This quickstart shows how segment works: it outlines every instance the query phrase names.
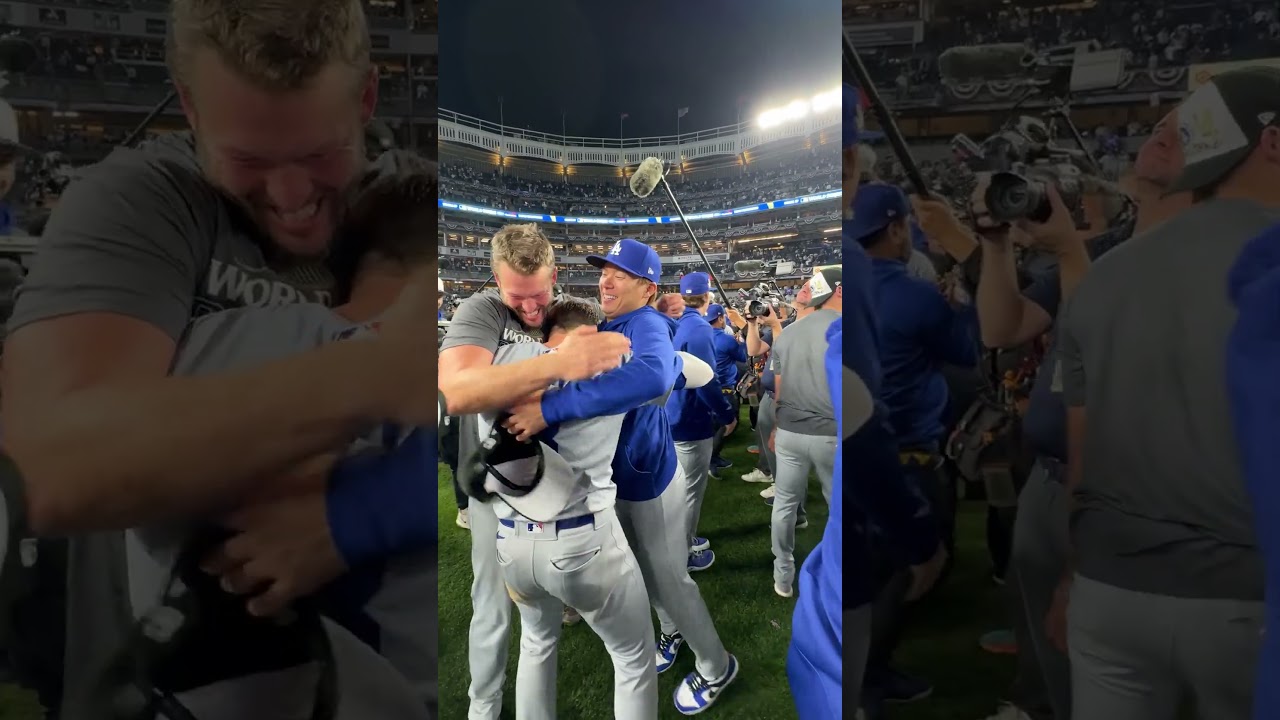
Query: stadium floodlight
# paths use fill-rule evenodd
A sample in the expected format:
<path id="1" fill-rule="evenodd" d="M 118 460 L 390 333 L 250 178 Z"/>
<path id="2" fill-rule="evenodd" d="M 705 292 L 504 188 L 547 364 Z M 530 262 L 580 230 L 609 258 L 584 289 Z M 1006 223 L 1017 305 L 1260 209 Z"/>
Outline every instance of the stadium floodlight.
<path id="1" fill-rule="evenodd" d="M 757 123 L 763 128 L 767 128 L 802 119 L 811 114 L 820 114 L 839 109 L 842 101 L 841 89 L 820 93 L 807 100 L 799 99 L 793 101 L 784 106 L 764 111 L 758 117 Z"/>

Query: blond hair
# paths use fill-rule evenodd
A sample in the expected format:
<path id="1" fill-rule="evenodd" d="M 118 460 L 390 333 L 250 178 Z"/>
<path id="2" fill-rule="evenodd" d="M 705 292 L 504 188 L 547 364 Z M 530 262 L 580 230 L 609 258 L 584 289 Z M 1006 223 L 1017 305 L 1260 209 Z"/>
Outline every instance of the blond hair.
<path id="1" fill-rule="evenodd" d="M 273 91 L 297 91 L 335 61 L 350 66 L 363 79 L 371 66 L 371 44 L 367 21 L 360 0 L 173 0 L 167 38 L 167 61 L 175 86 L 188 87 L 194 54 L 203 49 L 211 50 L 236 73 L 261 88 Z"/>
<path id="2" fill-rule="evenodd" d="M 496 275 L 499 264 L 505 264 L 521 275 L 527 276 L 535 274 L 545 268 L 555 268 L 555 260 L 554 251 L 550 241 L 537 225 L 531 223 L 506 225 L 497 232 L 491 240 L 491 268 Z"/>

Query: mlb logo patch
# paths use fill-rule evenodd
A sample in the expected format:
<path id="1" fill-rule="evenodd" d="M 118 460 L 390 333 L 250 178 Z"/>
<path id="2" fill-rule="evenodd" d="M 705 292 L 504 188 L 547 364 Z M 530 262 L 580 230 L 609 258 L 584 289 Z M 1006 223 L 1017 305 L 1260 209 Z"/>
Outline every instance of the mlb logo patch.
<path id="1" fill-rule="evenodd" d="M 526 523 L 526 531 L 530 533 L 539 534 L 544 532 L 544 523 Z"/>

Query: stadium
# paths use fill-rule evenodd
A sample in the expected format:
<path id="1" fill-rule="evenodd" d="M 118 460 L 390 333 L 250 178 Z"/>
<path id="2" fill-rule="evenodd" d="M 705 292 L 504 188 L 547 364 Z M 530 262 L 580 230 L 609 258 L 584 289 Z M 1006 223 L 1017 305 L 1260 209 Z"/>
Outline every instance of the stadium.
<path id="1" fill-rule="evenodd" d="M 556 254 L 557 292 L 597 300 L 600 271 L 587 264 L 587 255 L 603 255 L 622 238 L 635 238 L 656 251 L 663 266 L 658 294 L 679 293 L 682 276 L 707 270 L 700 249 L 719 283 L 716 301 L 745 314 L 753 300 L 779 307 L 794 303 L 798 291 L 819 268 L 839 264 L 839 98 L 835 90 L 768 109 L 736 124 L 652 137 L 581 137 L 504 126 L 494 118 L 471 117 L 442 108 L 439 113 L 440 205 L 439 251 L 445 296 L 441 322 L 442 337 L 458 307 L 479 291 L 494 288 L 489 240 L 504 224 L 535 223 L 550 238 Z M 760 496 L 763 486 L 739 479 L 756 471 L 760 443 L 752 413 L 744 402 L 739 424 L 722 449 L 726 466 L 711 481 L 700 525 L 715 543 L 716 564 L 695 578 L 720 633 L 751 679 L 726 693 L 715 711 L 739 718 L 794 718 L 784 670 L 792 603 L 767 592 L 769 506 Z M 441 705 L 463 707 L 467 702 L 467 631 L 471 617 L 469 539 L 460 505 L 467 501 L 452 486 L 450 469 L 440 466 L 440 569 Z M 566 626 L 559 641 L 560 717 L 601 717 L 609 714 L 611 674 L 608 656 L 589 628 Z M 668 170 L 666 178 L 699 243 L 692 243 L 675 208 L 661 188 L 642 200 L 629 190 L 629 180 L 645 158 L 660 158 Z M 818 541 L 826 515 L 816 480 L 809 491 L 808 526 L 796 532 L 797 561 Z M 662 717 L 678 717 L 667 701 L 679 679 L 676 672 L 659 676 Z M 520 633 L 512 631 L 505 695 L 512 698 Z"/>
<path id="2" fill-rule="evenodd" d="M 1074 615 L 1076 598 L 1060 603 L 1066 555 L 1065 473 L 1069 384 L 1058 343 L 1070 287 L 1062 247 L 995 221 L 994 172 L 1019 173 L 1032 189 L 1052 186 L 1065 199 L 1077 175 L 1094 187 L 1065 201 L 1066 210 L 1094 219 L 1076 225 L 1091 264 L 1084 280 L 1109 265 L 1111 248 L 1133 236 L 1150 241 L 1148 258 L 1178 258 L 1179 249 L 1153 250 L 1180 222 L 1205 196 L 1163 195 L 1183 163 L 1214 142 L 1198 93 L 1233 73 L 1271 74 L 1280 63 L 1280 20 L 1273 6 L 1245 3 L 1091 1 L 1082 3 L 844 0 L 843 28 L 871 82 L 846 66 L 845 81 L 859 83 L 864 134 L 857 154 L 861 197 L 886 185 L 939 199 L 930 220 L 916 208 L 921 230 L 914 251 L 931 261 L 919 277 L 935 282 L 950 299 L 956 286 L 975 294 L 979 362 L 943 361 L 947 402 L 944 471 L 957 485 L 954 564 L 931 594 L 895 616 L 891 582 L 879 577 L 860 711 L 867 720 L 1138 718 L 1269 718 L 1276 710 L 1269 688 L 1240 685 L 1227 690 L 1194 674 L 1143 694 L 1138 704 L 1126 707 L 1106 677 L 1136 678 L 1154 670 L 1154 654 L 1111 665 L 1088 661 L 1117 651 L 1110 643 L 1076 652 L 1090 632 L 1120 632 L 1108 610 L 1095 610 L 1087 624 Z M 1120 446 L 1147 453 L 1157 464 L 1178 455 L 1166 438 L 1155 443 L 1137 428 L 1114 425 L 1108 442 L 1089 434 L 1082 477 L 1075 508 L 1114 491 L 1088 474 L 1109 461 L 1095 458 Z M 1190 552 L 1167 556 L 1142 555 L 1126 572 L 1132 577 L 1151 571 L 1214 562 Z M 1099 364 L 1085 364 L 1091 388 L 1132 349 L 1086 345 Z M 1119 311 L 1139 292 L 1137 280 L 1109 278 L 1089 286 L 1115 292 L 1104 314 Z M 1268 677 L 1240 655 L 1214 654 L 1216 665 L 1235 678 Z M 1100 503 L 1133 518 L 1154 512 L 1151 493 Z M 1001 227 L 1012 237 L 1014 262 L 1007 272 L 988 263 Z M 1217 388 L 1226 372 L 1189 370 L 1179 381 Z M 1166 363 L 1184 367 L 1171 339 L 1145 345 Z M 1072 514 L 1070 542 L 1078 546 L 1093 536 L 1081 514 Z M 1089 427 L 1114 416 L 1088 395 Z M 1028 210 L 1006 202 L 1002 220 L 1027 224 Z M 1117 397 L 1134 403 L 1142 391 L 1126 382 L 1110 386 Z M 1066 603 L 1065 640 L 1045 629 Z M 1275 207 L 1264 186 L 1241 192 L 1263 206 Z M 1029 308 L 1023 328 L 1002 323 L 1017 307 Z M 1188 510 L 1167 508 L 1156 513 L 1169 522 L 1185 522 Z M 1185 276 L 1221 288 L 1225 282 L 1201 269 Z M 889 141 L 894 129 L 903 136 L 909 160 Z M 1155 473 L 1163 484 L 1185 471 L 1167 467 Z M 1260 593 L 1235 596 L 1260 613 Z M 968 239 L 975 237 L 982 268 L 970 261 Z M 1143 588 L 1158 595 L 1216 592 Z M 1128 578 L 1107 577 L 1105 586 L 1131 588 Z M 1074 579 L 1098 577 L 1081 564 Z M 1093 316 L 1077 332 L 1106 323 Z M 946 504 L 934 504 L 938 516 L 947 517 Z M 1202 432 L 1180 440 L 1198 445 Z M 1231 319 L 1215 320 L 1225 334 Z M 1178 409 L 1178 421 L 1197 412 Z M 1124 297 L 1116 286 L 1135 288 Z"/>

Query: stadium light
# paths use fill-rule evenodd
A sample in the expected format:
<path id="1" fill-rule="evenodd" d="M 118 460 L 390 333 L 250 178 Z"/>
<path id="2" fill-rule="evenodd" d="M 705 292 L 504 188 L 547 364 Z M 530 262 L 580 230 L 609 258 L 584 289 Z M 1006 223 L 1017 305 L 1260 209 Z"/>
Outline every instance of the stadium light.
<path id="1" fill-rule="evenodd" d="M 831 233 L 838 232 L 843 228 L 840 227 L 834 227 L 832 228 L 824 229 L 822 234 L 827 234 Z"/>
<path id="2" fill-rule="evenodd" d="M 758 117 L 758 124 L 763 128 L 774 127 L 789 122 L 799 120 L 811 114 L 819 114 L 837 109 L 841 106 L 842 98 L 841 89 L 837 89 L 818 94 L 807 100 L 800 99 L 793 101 L 785 106 L 764 111 Z"/>

